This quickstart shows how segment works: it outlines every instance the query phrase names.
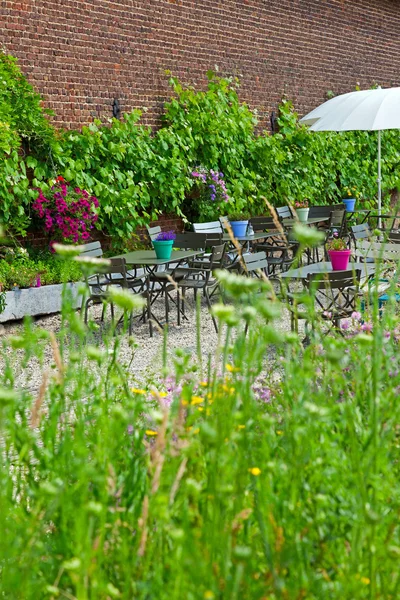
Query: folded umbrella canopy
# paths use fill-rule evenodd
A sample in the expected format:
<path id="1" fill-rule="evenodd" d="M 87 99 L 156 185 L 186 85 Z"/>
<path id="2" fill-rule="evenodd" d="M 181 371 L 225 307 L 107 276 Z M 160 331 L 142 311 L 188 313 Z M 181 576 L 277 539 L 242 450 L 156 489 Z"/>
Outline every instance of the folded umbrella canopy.
<path id="1" fill-rule="evenodd" d="M 355 130 L 378 131 L 378 214 L 381 215 L 381 202 L 382 198 L 381 183 L 381 131 L 388 129 L 400 129 L 400 87 L 384 89 L 380 88 L 362 91 L 357 91 L 341 95 L 333 98 L 324 103 L 303 117 L 300 122 L 307 125 L 314 131 L 346 131 Z"/>

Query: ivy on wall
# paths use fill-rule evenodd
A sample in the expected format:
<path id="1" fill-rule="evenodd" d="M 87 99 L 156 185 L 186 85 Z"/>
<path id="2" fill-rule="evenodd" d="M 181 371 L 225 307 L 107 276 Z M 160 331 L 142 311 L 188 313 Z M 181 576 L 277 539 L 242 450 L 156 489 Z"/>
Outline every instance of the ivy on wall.
<path id="1" fill-rule="evenodd" d="M 266 213 L 264 196 L 275 206 L 307 197 L 313 205 L 340 201 L 346 186 L 356 187 L 367 205 L 376 195 L 377 151 L 376 134 L 372 132 L 312 133 L 299 123 L 290 101 L 284 99 L 279 110 L 279 132 L 274 135 L 257 130 L 257 114 L 238 98 L 238 80 L 219 77 L 213 72 L 208 73 L 208 85 L 205 91 L 183 86 L 175 77 L 169 79 L 175 95 L 166 103 L 162 127 L 155 132 L 140 123 L 141 112 L 135 109 L 121 120 L 112 119 L 105 125 L 97 120 L 78 131 L 56 130 L 50 125 L 40 97 L 21 74 L 15 59 L 3 53 L 0 57 L 0 218 L 8 229 L 21 234 L 32 224 L 31 203 L 37 194 L 36 187 L 47 188 L 59 174 L 70 182 L 96 195 L 100 202 L 98 226 L 111 235 L 121 238 L 130 237 L 137 226 L 148 222 L 161 213 L 174 213 L 194 219 L 210 218 L 213 209 L 203 210 L 196 200 L 191 171 L 199 166 L 223 172 L 230 198 L 230 212 L 245 208 L 255 214 Z M 390 190 L 399 187 L 400 159 L 400 134 L 397 130 L 383 133 L 383 191 L 388 202 Z"/>

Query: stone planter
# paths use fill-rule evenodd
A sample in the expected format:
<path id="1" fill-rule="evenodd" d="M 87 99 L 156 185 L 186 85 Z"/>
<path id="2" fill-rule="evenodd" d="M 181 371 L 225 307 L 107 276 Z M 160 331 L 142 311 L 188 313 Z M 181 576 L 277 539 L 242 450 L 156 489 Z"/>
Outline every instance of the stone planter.
<path id="1" fill-rule="evenodd" d="M 5 310 L 0 313 L 0 323 L 21 319 L 25 316 L 34 316 L 51 314 L 60 312 L 62 303 L 62 296 L 63 284 L 59 284 L 28 288 L 6 292 L 6 303 Z M 80 307 L 81 303 L 81 298 L 78 294 L 78 283 L 68 283 L 67 288 L 72 292 L 73 304 L 74 308 Z"/>

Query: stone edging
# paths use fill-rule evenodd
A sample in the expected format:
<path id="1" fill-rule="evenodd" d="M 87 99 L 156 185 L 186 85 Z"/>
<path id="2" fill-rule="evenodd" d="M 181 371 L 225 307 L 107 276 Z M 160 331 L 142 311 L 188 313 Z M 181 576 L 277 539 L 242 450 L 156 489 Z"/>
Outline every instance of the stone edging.
<path id="1" fill-rule="evenodd" d="M 30 288 L 6 292 L 6 303 L 5 310 L 0 313 L 0 323 L 21 319 L 26 315 L 34 316 L 50 314 L 61 312 L 63 283 L 55 285 L 48 285 L 35 288 Z M 74 308 L 78 308 L 81 303 L 81 299 L 78 295 L 78 283 L 67 283 L 67 289 L 71 291 L 73 300 Z"/>

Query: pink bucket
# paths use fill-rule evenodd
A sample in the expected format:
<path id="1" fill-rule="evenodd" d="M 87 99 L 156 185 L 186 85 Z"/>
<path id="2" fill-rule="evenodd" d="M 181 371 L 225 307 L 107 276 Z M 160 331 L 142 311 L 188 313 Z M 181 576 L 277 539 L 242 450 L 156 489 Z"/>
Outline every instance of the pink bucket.
<path id="1" fill-rule="evenodd" d="M 346 270 L 348 266 L 351 253 L 351 250 L 347 249 L 348 250 L 332 250 L 328 251 L 329 256 L 331 261 L 333 271 Z"/>

